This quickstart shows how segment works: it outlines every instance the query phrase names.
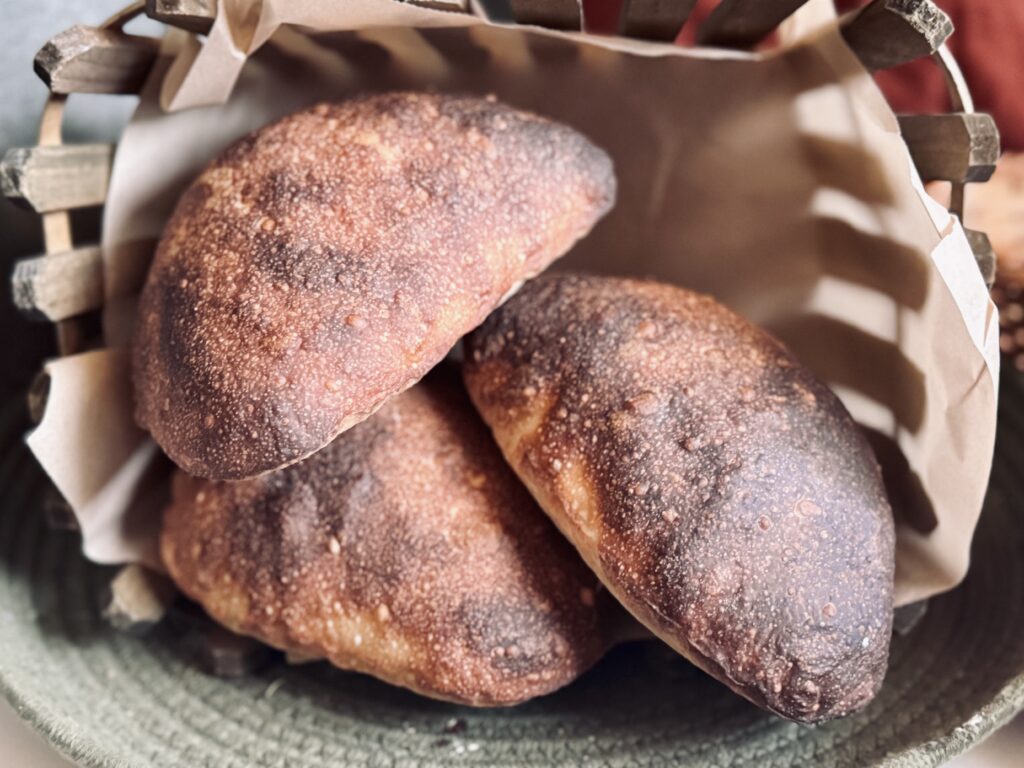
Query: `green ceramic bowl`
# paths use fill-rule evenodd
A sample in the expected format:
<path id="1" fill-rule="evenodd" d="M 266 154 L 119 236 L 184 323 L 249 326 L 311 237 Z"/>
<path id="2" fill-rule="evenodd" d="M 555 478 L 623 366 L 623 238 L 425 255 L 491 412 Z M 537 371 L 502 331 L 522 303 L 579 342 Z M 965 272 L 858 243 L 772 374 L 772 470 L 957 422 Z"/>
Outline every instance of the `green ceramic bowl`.
<path id="1" fill-rule="evenodd" d="M 992 487 L 976 538 L 971 573 L 962 587 L 931 602 L 927 614 L 908 636 L 895 638 L 888 677 L 879 698 L 860 715 L 818 727 L 802 727 L 765 714 L 653 642 L 619 647 L 590 673 L 565 690 L 517 708 L 479 711 L 431 701 L 360 675 L 340 672 L 320 663 L 293 668 L 280 663 L 251 676 L 229 680 L 209 677 L 190 664 L 171 628 L 159 627 L 143 639 L 110 629 L 99 616 L 97 597 L 112 571 L 83 561 L 75 534 L 48 531 L 41 507 L 45 479 L 20 440 L 28 427 L 19 396 L 8 396 L 0 418 L 0 688 L 21 714 L 59 750 L 84 766 L 226 767 L 257 766 L 665 766 L 937 765 L 982 739 L 1024 707 L 1024 437 L 1024 385 L 1006 379 Z"/>

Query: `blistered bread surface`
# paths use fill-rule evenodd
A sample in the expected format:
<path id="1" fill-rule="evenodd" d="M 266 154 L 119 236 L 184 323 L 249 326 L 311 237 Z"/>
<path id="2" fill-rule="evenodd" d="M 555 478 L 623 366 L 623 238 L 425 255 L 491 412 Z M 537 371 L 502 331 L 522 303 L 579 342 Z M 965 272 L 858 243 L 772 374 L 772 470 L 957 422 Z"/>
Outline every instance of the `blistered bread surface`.
<path id="1" fill-rule="evenodd" d="M 160 550 L 170 573 L 180 588 L 229 629 L 259 638 L 280 649 L 330 661 L 343 668 L 365 672 L 432 697 L 474 705 L 510 705 L 561 687 L 594 663 L 609 645 L 606 592 L 512 473 L 454 376 L 433 374 L 307 460 L 261 477 L 232 482 L 198 480 L 178 472 L 163 525 Z"/>
<path id="2" fill-rule="evenodd" d="M 886 669 L 891 626 L 894 559 L 894 527 L 877 464 L 863 436 L 839 400 L 776 341 L 707 296 L 651 281 L 547 274 L 528 284 L 467 339 L 464 375 L 472 397 L 509 460 L 543 506 L 620 601 L 650 629 L 704 669 L 755 702 L 785 717 L 812 722 L 843 715 L 864 706 L 877 692 Z"/>
<path id="3" fill-rule="evenodd" d="M 542 270 L 581 237 L 612 204 L 616 185 L 608 156 L 572 129 L 483 98 L 397 93 L 311 107 L 254 132 L 224 151 L 186 190 L 163 234 L 141 298 L 133 364 L 137 418 L 172 459 L 192 475 L 236 480 L 279 468 L 311 454 L 424 375 L 518 283 Z"/>

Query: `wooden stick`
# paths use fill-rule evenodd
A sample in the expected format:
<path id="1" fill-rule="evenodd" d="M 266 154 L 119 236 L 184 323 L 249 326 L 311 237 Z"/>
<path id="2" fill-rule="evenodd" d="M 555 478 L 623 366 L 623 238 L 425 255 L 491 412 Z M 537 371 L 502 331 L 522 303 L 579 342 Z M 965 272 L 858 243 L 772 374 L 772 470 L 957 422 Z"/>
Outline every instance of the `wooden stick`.
<path id="1" fill-rule="evenodd" d="M 991 289 L 995 281 L 997 269 L 997 257 L 986 233 L 968 229 L 964 229 L 980 271 L 987 287 Z"/>
<path id="2" fill-rule="evenodd" d="M 91 144 L 51 147 L 11 148 L 0 162 L 0 188 L 6 197 L 23 201 L 39 213 L 100 205 L 105 201 L 109 180 L 113 147 L 103 144 Z"/>
<path id="3" fill-rule="evenodd" d="M 990 115 L 977 113 L 954 113 L 938 115 L 903 115 L 899 117 L 899 125 L 917 169 L 925 181 L 985 182 L 993 175 L 1000 153 L 1000 139 L 994 120 Z"/>
<path id="4" fill-rule="evenodd" d="M 674 40 L 694 7 L 696 0 L 624 0 L 620 24 L 621 35 L 637 38 L 668 41 Z"/>
<path id="5" fill-rule="evenodd" d="M 57 321 L 78 315 L 101 306 L 103 302 L 103 287 L 101 253 L 99 246 L 93 246 L 24 260 L 16 264 L 11 280 L 14 304 L 20 309 L 33 317 Z"/>
<path id="6" fill-rule="evenodd" d="M 842 28 L 844 38 L 867 69 L 876 70 L 891 68 L 934 53 L 953 32 L 953 25 L 949 17 L 930 0 L 876 0 L 847 19 Z"/>
<path id="7" fill-rule="evenodd" d="M 133 94 L 139 91 L 157 55 L 158 41 L 151 38 L 129 35 L 119 31 L 76 25 L 53 38 L 37 53 L 34 64 L 35 71 L 54 93 L 84 93 Z"/>
<path id="8" fill-rule="evenodd" d="M 52 88 L 40 119 L 38 143 L 40 147 L 57 147 L 62 145 L 62 121 L 67 94 L 60 89 L 70 90 L 71 81 L 62 84 L 60 75 L 66 70 L 72 76 L 78 67 L 74 62 L 81 57 L 83 66 L 89 63 L 89 45 L 76 52 L 67 50 L 67 46 L 58 39 L 47 44 L 37 55 L 36 70 Z M 41 213 L 46 254 L 59 254 L 72 250 L 72 241 L 69 211 L 58 209 Z M 57 349 L 60 355 L 69 355 L 80 351 L 86 344 L 86 328 L 79 317 L 56 322 Z M 115 40 L 123 39 L 122 27 L 141 12 L 141 3 L 135 2 L 107 19 L 102 26 L 109 29 Z M 145 42 L 143 38 L 128 38 L 137 43 L 144 56 L 156 56 L 158 41 Z M 137 78 L 140 84 L 144 75 Z M 144 52 L 147 47 L 151 53 Z"/>
<path id="9" fill-rule="evenodd" d="M 38 143 L 40 147 L 62 147 L 62 120 L 68 95 L 51 92 L 44 107 L 39 126 Z M 47 254 L 58 254 L 72 249 L 72 238 L 69 212 L 65 210 L 55 210 L 41 214 L 44 241 Z M 84 347 L 86 340 L 82 325 L 77 318 L 56 322 L 56 336 L 58 353 L 63 356 L 69 355 L 81 351 Z"/>
<path id="10" fill-rule="evenodd" d="M 714 10 L 698 31 L 698 42 L 703 45 L 738 48 L 748 48 L 758 43 L 808 0 L 724 0 Z"/>

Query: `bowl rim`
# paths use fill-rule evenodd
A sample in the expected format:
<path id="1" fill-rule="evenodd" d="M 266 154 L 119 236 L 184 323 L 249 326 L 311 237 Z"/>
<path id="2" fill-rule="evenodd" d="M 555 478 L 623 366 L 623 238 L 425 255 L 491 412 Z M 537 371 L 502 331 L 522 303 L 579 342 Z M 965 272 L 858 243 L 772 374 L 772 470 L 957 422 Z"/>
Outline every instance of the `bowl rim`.
<path id="1" fill-rule="evenodd" d="M 44 696 L 27 693 L 13 683 L 5 665 L 0 661 L 0 694 L 11 706 L 20 719 L 43 738 L 51 748 L 77 765 L 87 768 L 141 768 L 136 764 L 128 761 L 97 743 L 87 731 L 72 719 L 53 711 L 47 704 Z M 992 694 L 989 700 L 972 714 L 970 718 L 940 737 L 916 744 L 903 747 L 889 753 L 875 765 L 881 766 L 902 765 L 901 758 L 931 755 L 939 759 L 932 764 L 938 765 L 964 753 L 1004 726 L 1024 710 L 1024 671 L 1012 678 Z"/>

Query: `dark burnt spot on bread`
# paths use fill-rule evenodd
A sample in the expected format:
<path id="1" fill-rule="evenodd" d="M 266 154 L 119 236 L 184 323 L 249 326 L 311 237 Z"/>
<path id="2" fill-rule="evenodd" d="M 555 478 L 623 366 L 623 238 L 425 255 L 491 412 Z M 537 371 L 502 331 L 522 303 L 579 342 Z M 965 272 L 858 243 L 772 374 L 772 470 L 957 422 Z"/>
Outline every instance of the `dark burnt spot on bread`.
<path id="1" fill-rule="evenodd" d="M 212 616 L 238 632 L 250 634 L 280 648 L 327 659 L 340 666 L 367 672 L 438 698 L 478 705 L 509 705 L 561 687 L 594 663 L 610 643 L 609 604 L 603 599 L 580 600 L 581 591 L 593 595 L 598 582 L 508 468 L 451 370 L 436 372 L 305 461 L 257 478 L 233 482 L 200 481 L 178 473 L 172 504 L 166 512 L 160 546 L 169 572 L 184 592 L 200 602 Z"/>
<path id="2" fill-rule="evenodd" d="M 315 106 L 274 123 L 237 142 L 212 163 L 188 189 L 167 226 L 142 294 L 133 353 L 136 417 L 174 461 L 193 475 L 224 479 L 246 478 L 296 461 L 318 449 L 424 375 L 519 282 L 541 271 L 589 230 L 612 205 L 616 186 L 609 157 L 572 129 L 482 98 L 399 93 Z"/>
<path id="3" fill-rule="evenodd" d="M 837 398 L 778 343 L 709 298 L 671 286 L 638 280 L 559 275 L 538 277 L 492 316 L 467 340 L 465 375 L 471 394 L 508 457 L 545 507 L 626 606 L 652 629 L 709 671 L 758 703 L 795 720 L 820 721 L 856 710 L 873 697 L 885 673 L 892 614 L 894 527 L 876 463 L 862 435 Z"/>
<path id="4" fill-rule="evenodd" d="M 559 667 L 566 664 L 575 666 L 586 662 L 578 646 L 569 644 L 561 633 L 551 630 L 565 621 L 567 611 L 577 610 L 570 597 L 565 603 L 559 604 L 549 601 L 511 600 L 506 595 L 481 595 L 471 597 L 462 603 L 459 612 L 468 641 L 479 655 L 491 659 L 492 666 L 503 674 L 538 681 L 551 682 Z"/>

